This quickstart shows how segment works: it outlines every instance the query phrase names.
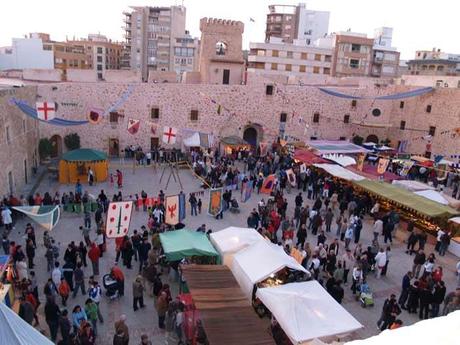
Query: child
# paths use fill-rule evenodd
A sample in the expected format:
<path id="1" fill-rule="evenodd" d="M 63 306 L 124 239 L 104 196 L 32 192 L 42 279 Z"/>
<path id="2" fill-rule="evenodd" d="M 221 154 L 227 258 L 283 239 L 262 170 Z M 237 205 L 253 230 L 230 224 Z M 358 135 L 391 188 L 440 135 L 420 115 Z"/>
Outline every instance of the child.
<path id="1" fill-rule="evenodd" d="M 111 172 L 110 174 L 110 187 L 113 187 L 114 185 L 114 176 Z"/>
<path id="2" fill-rule="evenodd" d="M 198 213 L 201 214 L 202 205 L 202 201 L 200 197 L 198 200 L 197 206 L 198 208 Z"/>

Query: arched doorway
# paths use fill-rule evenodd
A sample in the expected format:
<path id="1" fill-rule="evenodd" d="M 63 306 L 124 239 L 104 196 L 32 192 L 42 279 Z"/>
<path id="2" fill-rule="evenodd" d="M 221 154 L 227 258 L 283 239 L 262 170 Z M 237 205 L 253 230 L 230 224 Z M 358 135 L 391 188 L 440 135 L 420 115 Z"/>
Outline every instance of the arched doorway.
<path id="1" fill-rule="evenodd" d="M 258 134 L 257 130 L 253 127 L 248 127 L 244 130 L 243 135 L 243 139 L 247 142 L 254 148 L 258 147 L 257 146 L 258 140 Z"/>
<path id="2" fill-rule="evenodd" d="M 62 137 L 58 135 L 53 135 L 50 139 L 51 144 L 52 148 L 50 156 L 52 157 L 50 158 L 55 158 L 61 156 L 62 154 Z"/>
<path id="3" fill-rule="evenodd" d="M 372 134 L 373 135 L 368 135 L 365 142 L 369 143 L 370 142 L 377 144 L 379 143 L 378 137 L 377 136 Z"/>

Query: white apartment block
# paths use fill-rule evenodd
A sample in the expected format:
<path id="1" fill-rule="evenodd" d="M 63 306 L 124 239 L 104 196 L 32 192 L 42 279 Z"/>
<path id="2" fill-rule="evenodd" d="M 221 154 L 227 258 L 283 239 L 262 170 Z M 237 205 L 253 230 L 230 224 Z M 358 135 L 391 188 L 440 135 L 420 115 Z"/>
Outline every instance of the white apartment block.
<path id="1" fill-rule="evenodd" d="M 12 38 L 12 47 L 6 47 L 0 48 L 0 70 L 17 69 L 54 69 L 54 55 L 52 51 L 47 51 L 43 49 L 43 43 L 41 38 L 30 37 L 32 38 Z"/>
<path id="2" fill-rule="evenodd" d="M 303 3 L 298 5 L 297 10 L 297 40 L 303 40 L 307 45 L 311 45 L 316 40 L 320 38 L 324 37 L 328 34 L 329 26 L 329 22 L 330 12 L 324 11 L 315 11 L 307 9 L 305 4 Z"/>
<path id="3" fill-rule="evenodd" d="M 311 75 L 324 75 L 329 76 L 331 72 L 333 48 L 321 48 L 313 46 L 308 46 L 299 41 L 295 41 L 295 44 L 290 44 L 282 43 L 280 39 L 271 38 L 270 42 L 266 43 L 250 43 L 250 50 L 248 58 L 248 71 L 254 72 L 258 74 L 269 75 L 300 76 Z"/>
<path id="4" fill-rule="evenodd" d="M 175 38 L 174 49 L 174 56 L 173 69 L 176 73 L 178 77 L 178 81 L 182 81 L 181 80 L 183 73 L 187 72 L 198 71 L 199 61 L 199 48 L 200 42 L 198 38 L 194 38 L 189 34 L 187 33 L 182 37 Z"/>

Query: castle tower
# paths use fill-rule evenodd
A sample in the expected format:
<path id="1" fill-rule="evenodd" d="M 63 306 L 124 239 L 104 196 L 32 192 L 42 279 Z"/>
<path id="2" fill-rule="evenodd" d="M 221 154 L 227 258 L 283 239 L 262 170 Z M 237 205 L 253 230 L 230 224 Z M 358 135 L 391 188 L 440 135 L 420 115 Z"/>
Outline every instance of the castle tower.
<path id="1" fill-rule="evenodd" d="M 209 18 L 202 18 L 200 21 L 201 39 L 200 50 L 200 61 L 199 65 L 202 83 L 215 84 L 241 84 L 243 79 L 244 67 L 244 61 L 242 49 L 242 35 L 244 31 L 244 23 L 237 21 Z"/>

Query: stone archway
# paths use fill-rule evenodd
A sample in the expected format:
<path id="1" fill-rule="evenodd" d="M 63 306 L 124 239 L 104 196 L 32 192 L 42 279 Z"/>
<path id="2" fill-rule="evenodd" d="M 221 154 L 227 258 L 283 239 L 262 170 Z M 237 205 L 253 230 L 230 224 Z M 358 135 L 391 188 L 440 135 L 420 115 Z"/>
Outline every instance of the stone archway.
<path id="1" fill-rule="evenodd" d="M 373 134 L 369 135 L 368 135 L 365 141 L 365 142 L 369 143 L 370 142 L 377 144 L 379 143 L 379 140 L 377 136 Z"/>
<path id="2" fill-rule="evenodd" d="M 53 135 L 50 139 L 51 144 L 52 148 L 50 156 L 52 157 L 50 158 L 56 158 L 61 156 L 62 154 L 62 137 L 59 135 Z"/>
<path id="3" fill-rule="evenodd" d="M 254 148 L 257 146 L 258 140 L 258 133 L 256 129 L 254 127 L 250 126 L 245 129 L 243 133 L 243 139 L 247 142 Z"/>

